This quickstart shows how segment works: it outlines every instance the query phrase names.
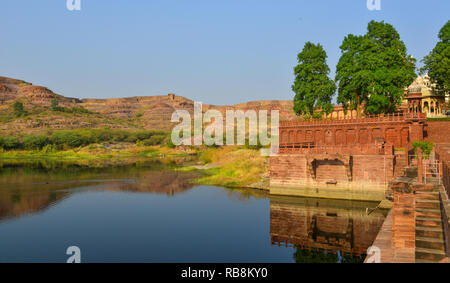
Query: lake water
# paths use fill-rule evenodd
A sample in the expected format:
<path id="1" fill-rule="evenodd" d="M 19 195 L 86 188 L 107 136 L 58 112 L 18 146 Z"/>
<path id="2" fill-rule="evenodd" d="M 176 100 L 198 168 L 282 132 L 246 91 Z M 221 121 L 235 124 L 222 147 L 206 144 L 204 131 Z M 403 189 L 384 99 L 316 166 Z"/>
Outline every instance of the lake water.
<path id="1" fill-rule="evenodd" d="M 279 197 L 271 197 L 263 191 L 244 189 L 230 189 L 218 187 L 193 185 L 191 181 L 198 176 L 194 173 L 175 171 L 174 166 L 155 161 L 132 163 L 128 165 L 97 169 L 79 165 L 36 160 L 32 162 L 17 161 L 0 163 L 0 262 L 67 262 L 66 248 L 76 246 L 81 249 L 81 262 L 362 262 L 366 249 L 371 245 L 385 217 L 387 212 L 376 210 L 367 216 L 366 209 L 375 207 L 378 203 Z"/>

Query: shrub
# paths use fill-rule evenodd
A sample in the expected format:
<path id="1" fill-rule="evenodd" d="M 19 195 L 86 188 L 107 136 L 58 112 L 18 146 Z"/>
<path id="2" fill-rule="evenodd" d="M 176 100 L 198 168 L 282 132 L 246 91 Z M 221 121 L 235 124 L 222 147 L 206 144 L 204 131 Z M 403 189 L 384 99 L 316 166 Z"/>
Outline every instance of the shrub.
<path id="1" fill-rule="evenodd" d="M 13 108 L 14 116 L 16 117 L 20 117 L 24 115 L 25 114 L 24 107 L 23 103 L 19 101 L 17 101 L 13 104 Z"/>
<path id="2" fill-rule="evenodd" d="M 245 147 L 246 149 L 255 150 L 261 150 L 259 149 L 263 148 L 262 143 L 261 145 L 259 138 L 256 145 L 250 145 L 250 143 L 248 139 L 246 139 L 245 143 Z"/>
<path id="3" fill-rule="evenodd" d="M 85 146 L 96 143 L 127 142 L 133 142 L 139 145 L 144 145 L 148 146 L 157 145 L 163 145 L 172 146 L 169 133 L 161 131 L 138 131 L 134 132 L 123 130 L 99 129 L 82 129 L 78 130 L 62 130 L 53 132 L 49 131 L 44 135 L 31 135 L 25 136 L 22 140 L 22 144 L 17 138 L 9 137 L 0 137 L 0 148 L 6 150 L 23 148 L 28 149 L 36 149 L 49 150 L 75 148 L 76 147 Z"/>
<path id="4" fill-rule="evenodd" d="M 54 111 L 59 111 L 59 107 L 58 104 L 59 106 L 59 101 L 57 99 L 53 99 L 51 102 L 51 109 Z"/>
<path id="5" fill-rule="evenodd" d="M 72 131 L 60 131 L 52 134 L 50 138 L 51 142 L 56 145 L 61 146 L 74 147 L 78 147 L 84 144 L 82 135 L 76 132 Z"/>
<path id="6" fill-rule="evenodd" d="M 17 149 L 21 147 L 21 143 L 20 142 L 17 138 L 13 137 L 0 137 L 0 147 L 6 150 Z"/>
<path id="7" fill-rule="evenodd" d="M 201 153 L 199 157 L 199 160 L 206 164 L 212 163 L 213 158 L 214 154 L 215 153 L 211 150 L 209 149 L 202 152 Z"/>
<path id="8" fill-rule="evenodd" d="M 170 148 L 176 148 L 176 147 L 175 143 L 174 145 L 170 136 L 169 136 L 165 139 L 164 144 L 164 145 Z"/>
<path id="9" fill-rule="evenodd" d="M 167 137 L 169 134 L 167 132 L 161 131 L 138 131 L 136 132 L 129 132 L 129 133 L 125 141 L 132 142 L 136 142 L 139 140 L 141 141 L 149 139 L 153 136 L 162 136 Z"/>
<path id="10" fill-rule="evenodd" d="M 90 114 L 94 113 L 90 111 L 89 110 L 82 107 L 73 107 L 64 112 L 68 112 L 76 114 L 76 113 L 81 114 Z"/>
<path id="11" fill-rule="evenodd" d="M 52 153 L 56 152 L 56 149 L 54 145 L 48 144 L 44 146 L 41 151 L 44 153 Z"/>
<path id="12" fill-rule="evenodd" d="M 45 146 L 50 142 L 48 137 L 44 135 L 27 135 L 23 140 L 23 145 L 25 149 L 41 149 Z"/>
<path id="13" fill-rule="evenodd" d="M 149 138 L 142 141 L 145 146 L 149 146 L 160 145 L 163 143 L 166 138 L 166 136 L 158 135 L 154 135 Z"/>
<path id="14" fill-rule="evenodd" d="M 88 131 L 90 133 L 91 137 L 90 143 L 99 143 L 109 141 L 113 140 L 112 139 L 112 135 L 111 130 L 107 129 L 97 129 Z"/>
<path id="15" fill-rule="evenodd" d="M 139 140 L 136 141 L 136 146 L 140 147 L 144 146 L 144 145 L 143 141 Z"/>
<path id="16" fill-rule="evenodd" d="M 434 145 L 432 142 L 423 141 L 421 142 L 413 142 L 412 145 L 414 149 L 415 154 L 417 154 L 417 148 L 421 148 L 421 149 L 423 153 L 423 158 L 428 160 L 433 149 Z"/>
<path id="17" fill-rule="evenodd" d="M 129 132 L 122 130 L 114 130 L 116 131 L 112 132 L 112 141 L 117 142 L 122 142 L 127 141 L 128 137 L 129 139 L 130 134 Z"/>
<path id="18" fill-rule="evenodd" d="M 51 110 L 54 111 L 62 112 L 67 113 L 78 114 L 76 113 L 83 114 L 92 114 L 92 112 L 82 107 L 70 107 L 72 108 L 61 107 L 59 106 L 59 102 L 57 99 L 53 99 L 51 103 Z"/>

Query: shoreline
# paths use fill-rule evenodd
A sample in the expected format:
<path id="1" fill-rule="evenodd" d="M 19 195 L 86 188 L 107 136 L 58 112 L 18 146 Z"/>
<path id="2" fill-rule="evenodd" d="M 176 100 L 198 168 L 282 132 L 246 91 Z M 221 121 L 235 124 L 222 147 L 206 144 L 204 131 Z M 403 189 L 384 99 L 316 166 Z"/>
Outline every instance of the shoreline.
<path id="1" fill-rule="evenodd" d="M 154 160 L 167 164 L 171 163 L 175 166 L 169 170 L 178 171 L 195 171 L 200 173 L 201 177 L 193 180 L 192 184 L 203 185 L 221 186 L 233 189 L 253 189 L 263 191 L 275 196 L 309 197 L 314 198 L 344 200 L 381 202 L 384 198 L 384 188 L 378 188 L 369 192 L 352 188 L 341 188 L 289 187 L 279 187 L 269 186 L 268 175 L 267 158 L 261 157 L 258 150 L 233 147 L 192 149 L 176 149 L 164 147 L 142 147 L 130 146 L 129 148 L 110 152 L 97 152 L 91 155 L 83 149 L 74 149 L 49 153 L 38 151 L 8 151 L 0 152 L 0 167 L 2 162 L 10 163 L 11 162 L 41 161 L 68 163 L 95 168 L 128 166 L 134 163 Z"/>

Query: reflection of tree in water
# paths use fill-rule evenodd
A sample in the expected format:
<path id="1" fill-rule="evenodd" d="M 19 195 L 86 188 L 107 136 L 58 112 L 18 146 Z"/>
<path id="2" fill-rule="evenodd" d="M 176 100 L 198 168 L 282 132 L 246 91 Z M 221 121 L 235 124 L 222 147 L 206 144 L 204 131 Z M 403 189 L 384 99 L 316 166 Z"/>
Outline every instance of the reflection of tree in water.
<path id="1" fill-rule="evenodd" d="M 228 198 L 233 200 L 237 200 L 244 203 L 248 203 L 250 202 L 252 198 L 257 199 L 269 198 L 268 197 L 268 192 L 257 189 L 241 188 L 225 188 L 227 193 Z"/>
<path id="2" fill-rule="evenodd" d="M 28 160 L 6 160 L 0 161 L 0 179 L 1 183 L 18 183 L 23 184 L 23 182 L 47 182 L 55 180 L 62 180 L 75 179 L 79 180 L 90 179 L 104 175 L 120 177 L 135 176 L 141 173 L 142 169 L 165 170 L 176 167 L 176 162 L 165 161 L 158 159 L 143 160 L 132 158 L 119 161 L 115 160 L 91 160 L 69 161 L 48 160 L 44 159 Z"/>
<path id="3" fill-rule="evenodd" d="M 297 244 L 296 250 L 293 256 L 294 260 L 298 263 L 364 263 L 364 257 L 348 255 L 341 255 L 340 250 L 335 253 L 328 251 L 324 250 L 308 249 L 303 249 Z"/>

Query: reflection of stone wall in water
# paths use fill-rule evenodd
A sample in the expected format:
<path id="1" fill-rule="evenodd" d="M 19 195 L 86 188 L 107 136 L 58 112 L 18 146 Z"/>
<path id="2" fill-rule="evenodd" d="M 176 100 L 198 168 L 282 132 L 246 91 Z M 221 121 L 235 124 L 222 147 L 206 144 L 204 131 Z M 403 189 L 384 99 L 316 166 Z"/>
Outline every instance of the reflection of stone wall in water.
<path id="1" fill-rule="evenodd" d="M 299 245 L 303 248 L 311 248 L 332 251 L 340 251 L 344 253 L 361 255 L 365 254 L 368 247 L 371 246 L 385 218 L 385 211 L 376 210 L 369 215 L 366 214 L 366 208 L 376 207 L 376 203 L 364 202 L 356 202 L 332 200 L 279 197 L 272 197 L 270 208 L 270 227 L 272 242 L 274 244 L 290 244 Z"/>

